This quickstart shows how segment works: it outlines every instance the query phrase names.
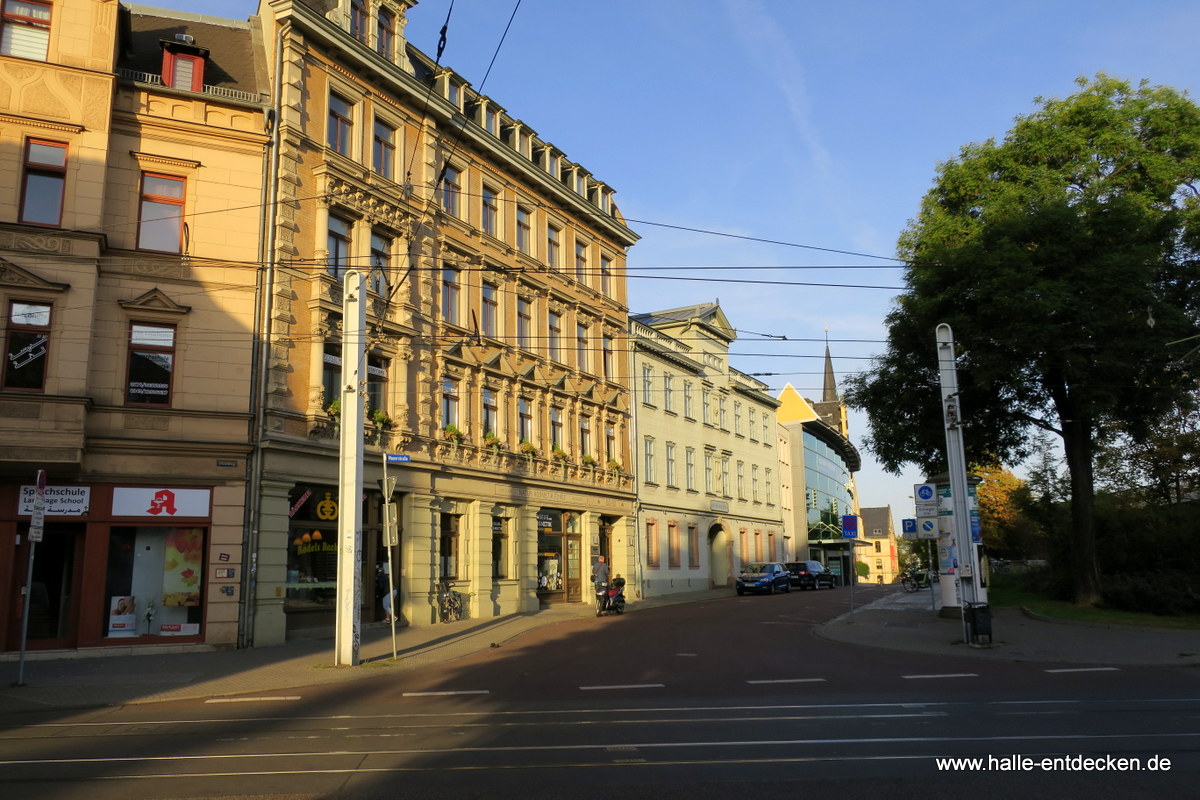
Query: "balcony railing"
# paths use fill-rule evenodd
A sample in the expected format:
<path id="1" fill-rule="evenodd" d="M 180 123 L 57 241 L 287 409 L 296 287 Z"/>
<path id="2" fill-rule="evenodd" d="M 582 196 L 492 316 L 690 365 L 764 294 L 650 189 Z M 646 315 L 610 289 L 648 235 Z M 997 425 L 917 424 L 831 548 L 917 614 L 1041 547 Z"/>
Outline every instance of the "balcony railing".
<path id="1" fill-rule="evenodd" d="M 227 99 L 258 104 L 266 103 L 267 99 L 265 95 L 222 87 L 209 85 L 204 85 L 200 94 Z M 137 83 L 141 83 L 165 87 L 161 75 L 126 69 L 118 69 L 117 73 L 120 78 Z"/>

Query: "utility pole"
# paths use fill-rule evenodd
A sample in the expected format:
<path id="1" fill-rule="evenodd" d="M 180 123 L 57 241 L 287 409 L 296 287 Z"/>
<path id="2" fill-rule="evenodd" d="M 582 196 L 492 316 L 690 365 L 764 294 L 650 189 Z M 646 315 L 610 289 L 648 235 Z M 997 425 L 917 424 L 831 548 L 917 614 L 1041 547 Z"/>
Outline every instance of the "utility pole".
<path id="1" fill-rule="evenodd" d="M 342 363 L 340 401 L 341 409 L 340 418 L 338 546 L 335 637 L 335 666 L 357 666 L 360 660 L 362 576 L 361 572 L 364 427 L 363 383 L 366 379 L 365 332 L 365 307 L 361 273 L 351 270 L 344 273 L 343 286 Z"/>
<path id="2" fill-rule="evenodd" d="M 943 416 L 946 430 L 948 472 L 951 495 L 954 536 L 957 553 L 957 563 L 952 565 L 961 590 L 964 643 L 974 643 L 976 633 L 984 633 L 979 615 L 987 615 L 986 634 L 991 640 L 990 615 L 986 609 L 986 592 L 979 583 L 979 568 L 976 548 L 972 539 L 970 502 L 962 427 L 964 417 L 957 381 L 955 354 L 952 328 L 943 322 L 936 327 L 936 333 Z"/>

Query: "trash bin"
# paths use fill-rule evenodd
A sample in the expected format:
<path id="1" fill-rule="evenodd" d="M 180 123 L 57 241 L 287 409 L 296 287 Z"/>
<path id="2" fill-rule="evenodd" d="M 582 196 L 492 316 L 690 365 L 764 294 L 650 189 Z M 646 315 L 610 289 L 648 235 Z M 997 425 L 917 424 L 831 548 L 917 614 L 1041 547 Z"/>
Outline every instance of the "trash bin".
<path id="1" fill-rule="evenodd" d="M 990 609 L 987 603 L 965 603 L 964 608 L 964 617 L 970 636 L 970 643 L 980 644 L 982 638 L 986 636 L 988 644 L 992 643 L 992 627 Z"/>

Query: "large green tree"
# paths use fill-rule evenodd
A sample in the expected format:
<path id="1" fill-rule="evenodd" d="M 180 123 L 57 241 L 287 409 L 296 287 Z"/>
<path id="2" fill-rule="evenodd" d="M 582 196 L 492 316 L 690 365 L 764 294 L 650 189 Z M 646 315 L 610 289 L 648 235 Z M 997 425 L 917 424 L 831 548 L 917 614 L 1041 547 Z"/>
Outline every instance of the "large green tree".
<path id="1" fill-rule="evenodd" d="M 1093 466 L 1097 426 L 1116 419 L 1135 437 L 1195 385 L 1195 375 L 1172 362 L 1181 355 L 1165 345 L 1196 333 L 1200 298 L 1200 192 L 1200 109 L 1187 96 L 1169 88 L 1099 77 L 1079 80 L 1079 91 L 1064 99 L 1038 99 L 1033 113 L 1018 118 L 1004 140 L 965 145 L 958 157 L 939 166 L 935 183 L 897 245 L 906 264 L 906 289 L 887 318 L 889 344 L 868 371 L 847 382 L 849 403 L 867 411 L 870 431 L 866 444 L 888 469 L 912 462 L 932 472 L 944 469 L 945 433 L 941 418 L 934 329 L 939 322 L 951 324 L 958 350 L 958 371 L 968 460 L 1017 462 L 1029 452 L 1033 434 L 1041 429 L 1061 436 L 1070 480 L 1072 527 L 1070 568 L 1077 602 L 1091 604 L 1099 600 L 1100 582 L 1095 543 Z"/>

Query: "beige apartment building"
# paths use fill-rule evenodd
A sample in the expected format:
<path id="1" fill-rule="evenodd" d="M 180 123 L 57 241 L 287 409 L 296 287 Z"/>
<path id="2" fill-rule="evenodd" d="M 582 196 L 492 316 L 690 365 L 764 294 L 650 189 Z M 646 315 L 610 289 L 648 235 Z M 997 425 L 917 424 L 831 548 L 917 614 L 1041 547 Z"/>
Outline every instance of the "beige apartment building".
<path id="1" fill-rule="evenodd" d="M 193 16 L 120 5 L 112 0 L 24 0 L 4 3 L 0 26 L 0 327 L 0 548 L 13 557 L 0 558 L 0 651 L 19 650 L 22 617 L 28 612 L 28 650 L 233 647 L 238 641 L 249 442 L 255 297 L 268 109 L 257 30 L 246 22 L 201 23 Z M 22 589 L 32 553 L 33 569 L 26 610 Z M 44 516 L 40 541 L 33 514 L 40 502 Z M 37 493 L 38 470 L 45 474 L 45 490 Z"/>
<path id="2" fill-rule="evenodd" d="M 741 565 L 757 561 L 788 561 L 793 550 L 785 534 L 779 478 L 779 429 L 775 417 L 779 403 L 767 393 L 767 385 L 730 367 L 728 351 L 737 334 L 717 303 L 704 304 L 631 316 L 630 320 L 638 509 L 638 528 L 641 533 L 638 586 L 646 597 L 732 585 Z"/>
<path id="3" fill-rule="evenodd" d="M 558 602 L 594 602 L 588 579 L 594 559 L 605 554 L 619 574 L 635 569 L 634 488 L 629 463 L 630 394 L 623 368 L 628 347 L 624 269 L 627 248 L 637 241 L 613 203 L 613 190 L 498 102 L 473 90 L 469 80 L 407 44 L 403 31 L 414 0 L 300 2 L 278 0 L 259 6 L 271 82 L 276 87 L 269 229 L 262 410 L 249 545 L 257 560 L 246 637 L 256 645 L 283 641 L 292 630 L 333 625 L 336 582 L 337 483 L 343 288 L 347 271 L 360 271 L 368 283 L 367 379 L 357 398 L 367 412 L 363 551 L 364 619 L 383 617 L 375 579 L 393 564 L 399 619 L 413 626 L 436 623 L 438 583 L 452 581 L 473 617 L 503 616 Z M 390 559 L 381 538 L 379 480 L 388 454 L 393 455 L 401 538 Z"/>

